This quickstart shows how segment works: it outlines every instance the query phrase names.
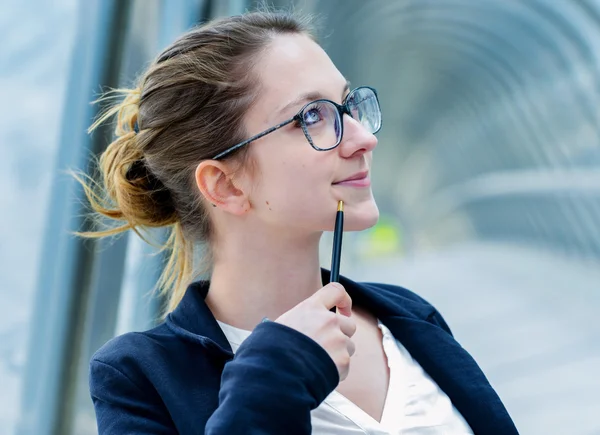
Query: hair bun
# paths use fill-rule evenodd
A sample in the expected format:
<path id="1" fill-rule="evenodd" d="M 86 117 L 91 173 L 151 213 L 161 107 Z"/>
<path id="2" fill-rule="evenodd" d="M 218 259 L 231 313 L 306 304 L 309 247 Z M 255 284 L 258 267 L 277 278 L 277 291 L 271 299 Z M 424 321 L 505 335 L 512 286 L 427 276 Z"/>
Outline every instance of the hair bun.
<path id="1" fill-rule="evenodd" d="M 145 196 L 152 201 L 142 208 L 150 213 L 144 220 L 154 222 L 156 226 L 163 226 L 167 224 L 174 223 L 177 219 L 177 213 L 172 196 L 169 190 L 152 172 L 148 167 L 144 157 L 133 162 L 128 169 L 125 175 L 127 181 L 137 194 Z"/>

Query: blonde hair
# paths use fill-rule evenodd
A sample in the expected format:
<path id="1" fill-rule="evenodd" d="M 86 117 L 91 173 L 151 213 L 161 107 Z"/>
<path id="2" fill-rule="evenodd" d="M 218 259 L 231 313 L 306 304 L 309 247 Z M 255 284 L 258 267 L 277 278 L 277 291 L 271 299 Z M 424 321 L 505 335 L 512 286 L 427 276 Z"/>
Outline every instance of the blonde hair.
<path id="1" fill-rule="evenodd" d="M 194 172 L 199 162 L 212 157 L 247 137 L 242 124 L 243 116 L 256 98 L 259 82 L 251 73 L 254 61 L 276 35 L 302 33 L 314 38 L 309 18 L 290 13 L 261 11 L 216 20 L 193 29 L 182 36 L 160 54 L 139 79 L 134 89 L 115 89 L 97 100 L 112 103 L 90 127 L 89 132 L 116 116 L 116 137 L 97 160 L 98 175 L 94 177 L 81 174 L 75 176 L 82 185 L 97 220 L 115 222 L 107 228 L 77 233 L 83 237 L 97 238 L 117 235 L 131 229 L 145 240 L 146 229 L 167 227 L 170 235 L 160 249 L 169 252 L 169 258 L 157 284 L 158 291 L 167 298 L 166 312 L 172 311 L 181 300 L 189 283 L 194 279 L 194 245 L 198 242 L 210 242 L 212 227 L 201 195 L 195 185 Z M 245 162 L 247 148 L 243 147 L 231 157 Z M 210 261 L 210 248 L 206 258 Z"/>

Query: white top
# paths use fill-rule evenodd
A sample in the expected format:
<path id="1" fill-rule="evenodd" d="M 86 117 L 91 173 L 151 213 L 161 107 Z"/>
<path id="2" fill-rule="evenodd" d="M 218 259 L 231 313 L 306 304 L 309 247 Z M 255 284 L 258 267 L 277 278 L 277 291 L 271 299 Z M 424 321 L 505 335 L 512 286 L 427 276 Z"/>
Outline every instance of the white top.
<path id="1" fill-rule="evenodd" d="M 383 348 L 386 355 L 390 372 L 389 386 L 380 423 L 344 396 L 335 390 L 315 409 L 311 413 L 312 433 L 319 435 L 367 434 L 372 435 L 474 435 L 467 423 L 446 395 L 411 356 L 404 346 L 396 339 L 385 325 L 378 321 L 383 337 Z M 218 321 L 234 353 L 251 332 Z"/>

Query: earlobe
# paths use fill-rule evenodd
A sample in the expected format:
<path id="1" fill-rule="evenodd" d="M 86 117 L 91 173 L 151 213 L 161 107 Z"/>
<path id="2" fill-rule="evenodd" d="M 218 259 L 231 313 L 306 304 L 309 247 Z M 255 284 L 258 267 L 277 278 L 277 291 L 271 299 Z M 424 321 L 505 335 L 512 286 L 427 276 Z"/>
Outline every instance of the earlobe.
<path id="1" fill-rule="evenodd" d="M 195 174 L 196 185 L 200 192 L 207 202 L 220 209 L 236 215 L 241 215 L 248 211 L 248 207 L 249 201 L 243 189 L 237 186 L 233 179 L 233 172 L 227 165 L 222 162 L 213 160 L 205 160 L 196 167 Z"/>

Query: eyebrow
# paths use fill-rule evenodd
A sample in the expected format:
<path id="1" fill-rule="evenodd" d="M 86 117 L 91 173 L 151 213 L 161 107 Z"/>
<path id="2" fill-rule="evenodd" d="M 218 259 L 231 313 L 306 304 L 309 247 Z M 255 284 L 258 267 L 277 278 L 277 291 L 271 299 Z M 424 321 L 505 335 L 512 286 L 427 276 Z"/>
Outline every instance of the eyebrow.
<path id="1" fill-rule="evenodd" d="M 277 111 L 278 114 L 284 112 L 291 107 L 298 105 L 305 102 L 309 102 L 321 99 L 327 99 L 321 92 L 312 91 L 302 94 L 289 103 L 284 106 L 284 107 Z M 350 81 L 346 80 L 346 82 L 342 92 L 342 100 L 345 94 L 349 91 L 350 87 Z"/>

